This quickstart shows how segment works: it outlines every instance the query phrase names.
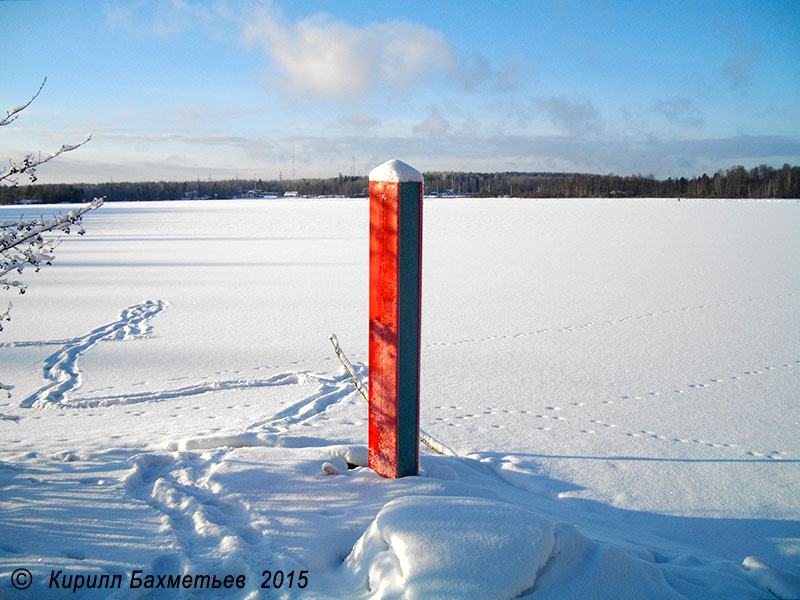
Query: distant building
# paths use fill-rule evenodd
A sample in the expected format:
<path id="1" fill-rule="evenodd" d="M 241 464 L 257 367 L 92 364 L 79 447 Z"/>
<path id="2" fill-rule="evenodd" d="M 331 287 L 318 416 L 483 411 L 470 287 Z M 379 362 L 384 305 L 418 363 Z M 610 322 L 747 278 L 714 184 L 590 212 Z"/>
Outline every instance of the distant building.
<path id="1" fill-rule="evenodd" d="M 278 197 L 281 194 L 278 192 L 268 191 L 264 191 L 257 189 L 247 190 L 242 197 L 251 198 L 274 199 Z"/>

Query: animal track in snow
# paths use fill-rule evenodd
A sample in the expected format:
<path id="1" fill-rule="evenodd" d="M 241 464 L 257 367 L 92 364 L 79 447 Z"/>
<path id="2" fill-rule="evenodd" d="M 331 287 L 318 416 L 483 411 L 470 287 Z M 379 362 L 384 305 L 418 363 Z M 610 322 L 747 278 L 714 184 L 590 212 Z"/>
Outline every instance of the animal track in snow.
<path id="1" fill-rule="evenodd" d="M 772 296 L 749 298 L 730 301 L 689 306 L 673 309 L 654 310 L 638 315 L 630 315 L 598 322 L 592 321 L 558 327 L 545 327 L 519 332 L 504 334 L 500 334 L 450 341 L 429 342 L 422 345 L 423 348 L 443 348 L 474 343 L 479 343 L 502 340 L 509 340 L 545 334 L 560 333 L 570 333 L 584 330 L 588 328 L 614 326 L 628 322 L 698 311 L 727 308 L 749 303 L 764 302 L 793 298 L 796 294 L 790 293 Z M 368 355 L 366 351 L 347 353 L 352 357 L 364 357 Z M 291 364 L 305 362 L 301 360 Z"/>
<path id="2" fill-rule="evenodd" d="M 614 326 L 631 321 L 647 319 L 663 316 L 705 310 L 726 308 L 748 303 L 774 301 L 794 297 L 793 292 L 774 296 L 755 298 L 750 298 L 718 303 L 692 306 L 685 306 L 678 309 L 668 309 L 652 311 L 638 315 L 629 315 L 624 317 L 597 322 L 589 321 L 584 323 L 555 327 L 548 327 L 507 334 L 499 334 L 475 338 L 470 338 L 446 342 L 435 342 L 424 344 L 423 348 L 433 348 L 455 346 L 466 344 L 487 342 L 499 340 L 507 340 L 552 333 L 570 333 L 594 327 Z M 354 356 L 359 354 L 354 352 Z"/>
<path id="3" fill-rule="evenodd" d="M 738 374 L 731 375 L 728 379 L 718 376 L 702 382 L 687 384 L 685 390 L 677 387 L 672 389 L 670 393 L 679 394 L 683 394 L 724 384 L 728 381 L 736 381 L 756 375 L 771 374 L 777 374 L 786 369 L 791 369 L 800 364 L 800 360 L 781 363 L 781 366 L 772 366 L 768 365 L 755 369 L 751 369 Z M 662 396 L 665 392 L 655 391 L 650 391 L 644 394 L 638 395 L 629 394 L 620 396 L 621 400 L 643 400 L 647 397 L 653 397 Z M 614 400 L 604 400 L 603 404 L 612 404 Z"/>
<path id="4" fill-rule="evenodd" d="M 713 441 L 690 437 L 681 437 L 666 435 L 647 429 L 628 431 L 623 431 L 614 424 L 608 423 L 598 419 L 590 419 L 590 423 L 595 427 L 586 427 L 580 430 L 583 434 L 593 434 L 599 431 L 608 431 L 613 429 L 630 438 L 654 439 L 676 443 L 694 444 L 711 448 L 722 448 L 737 449 L 749 456 L 776 460 L 780 460 L 789 456 L 788 452 L 777 450 L 765 452 L 744 449 L 733 443 Z M 721 377 L 711 378 L 703 382 L 690 384 L 684 389 L 673 388 L 672 394 L 685 394 L 725 384 L 726 381 L 735 381 L 757 375 L 770 374 L 779 374 L 782 370 L 793 369 L 800 364 L 800 360 L 794 360 L 780 363 L 780 367 L 768 365 L 755 369 L 751 369 L 732 376 L 727 380 Z M 619 397 L 623 400 L 630 400 L 643 401 L 647 398 L 663 397 L 664 393 L 657 391 L 650 391 L 640 395 L 627 394 Z M 602 400 L 603 405 L 613 404 L 614 400 Z M 572 403 L 572 406 L 587 406 L 583 403 Z M 574 416 L 572 421 L 577 422 Z"/>
<path id="5" fill-rule="evenodd" d="M 618 433 L 630 438 L 651 439 L 675 443 L 690 444 L 694 444 L 711 448 L 721 448 L 736 449 L 749 456 L 777 460 L 785 458 L 789 456 L 788 452 L 776 450 L 765 452 L 744 449 L 733 443 L 711 441 L 693 437 L 679 437 L 661 434 L 649 429 L 644 429 L 633 431 L 625 431 L 618 428 L 616 425 L 591 418 L 590 422 L 608 430 L 616 429 Z M 584 429 L 581 433 L 596 433 L 596 430 Z"/>
<path id="6" fill-rule="evenodd" d="M 557 423 L 561 426 L 575 427 L 582 434 L 593 435 L 602 432 L 624 435 L 629 438 L 645 440 L 649 439 L 674 443 L 693 444 L 709 448 L 726 449 L 733 449 L 755 458 L 777 460 L 789 458 L 790 453 L 779 450 L 764 452 L 742 448 L 735 443 L 714 441 L 707 440 L 695 437 L 680 437 L 673 435 L 667 435 L 648 429 L 629 430 L 616 424 L 595 418 L 589 418 L 589 426 L 580 424 L 581 419 L 576 418 L 576 414 L 571 414 L 569 419 L 559 416 L 556 411 L 562 410 L 556 406 L 548 406 L 546 410 L 538 413 L 534 411 L 522 410 L 496 409 L 492 407 L 485 407 L 482 411 L 454 417 L 459 420 L 491 417 L 495 415 L 508 416 L 519 415 L 514 424 L 520 424 L 525 417 L 535 418 L 543 423 L 535 427 L 541 431 L 551 431 L 552 427 L 544 423 L 552 423 L 553 427 Z M 450 427 L 461 427 L 460 423 L 452 421 L 453 417 L 447 417 L 437 416 L 434 420 L 440 424 Z M 453 406 L 436 406 L 441 410 L 452 410 L 458 408 Z M 585 403 L 575 402 L 569 406 L 586 407 Z M 497 430 L 498 425 L 489 425 Z"/>
<path id="7" fill-rule="evenodd" d="M 454 426 L 449 420 L 454 418 L 460 420 L 467 420 L 484 418 L 488 418 L 496 415 L 507 416 L 519 415 L 543 420 L 558 421 L 567 421 L 567 418 L 560 416 L 557 412 L 563 410 L 559 407 L 555 406 L 549 406 L 544 409 L 550 413 L 543 411 L 540 413 L 525 409 L 519 410 L 489 407 L 486 407 L 482 410 L 462 415 L 457 415 L 449 417 L 434 416 L 434 421 L 442 423 L 446 421 L 448 426 Z M 439 410 L 461 410 L 463 407 L 453 406 L 434 406 Z M 461 425 L 455 424 L 456 427 Z"/>

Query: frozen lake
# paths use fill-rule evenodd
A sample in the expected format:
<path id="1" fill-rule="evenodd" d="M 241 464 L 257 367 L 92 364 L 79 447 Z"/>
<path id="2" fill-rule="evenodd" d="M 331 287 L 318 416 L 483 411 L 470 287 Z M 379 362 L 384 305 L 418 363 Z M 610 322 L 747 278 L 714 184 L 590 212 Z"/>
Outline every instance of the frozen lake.
<path id="1" fill-rule="evenodd" d="M 739 201 L 458 199 L 426 199 L 424 212 L 421 426 L 468 460 L 527 497 L 514 499 L 551 522 L 569 522 L 594 543 L 642 550 L 665 565 L 692 554 L 707 588 L 674 583 L 683 576 L 659 566 L 671 589 L 690 598 L 734 592 L 755 598 L 779 572 L 799 572 L 800 560 L 800 203 Z M 14 386 L 11 399 L 0 399 L 0 413 L 22 417 L 18 424 L 0 421 L 0 539 L 19 539 L 0 547 L 1 572 L 41 559 L 51 568 L 129 569 L 143 559 L 154 566 L 168 548 L 178 565 L 210 568 L 223 562 L 225 537 L 238 539 L 234 556 L 247 556 L 248 535 L 225 520 L 229 535 L 201 534 L 200 550 L 152 484 L 142 472 L 156 463 L 185 487 L 201 481 L 200 464 L 226 473 L 231 459 L 252 451 L 277 465 L 323 458 L 325 445 L 365 446 L 367 409 L 343 373 L 327 338 L 332 331 L 366 379 L 368 284 L 368 205 L 366 199 L 244 200 L 107 204 L 85 217 L 86 236 L 68 236 L 57 249 L 55 265 L 23 275 L 30 291 L 13 299 L 12 320 L 0 335 L 0 381 Z M 242 502 L 265 522 L 270 521 L 270 559 L 287 558 L 335 580 L 334 555 L 342 560 L 382 505 L 401 493 L 395 486 L 345 525 L 313 520 L 318 537 L 300 535 L 268 499 L 233 475 L 206 492 Z M 101 532 L 56 534 L 58 522 L 85 511 L 121 532 L 124 514 L 139 514 L 142 532 L 129 533 L 109 556 Z M 766 564 L 752 589 L 725 583 L 748 555 Z M 511 498 L 503 492 L 448 463 L 464 486 L 485 490 L 477 496 Z M 53 508 L 61 488 L 73 492 L 61 515 Z M 19 215 L 19 207 L 0 207 L 0 221 Z M 284 484 L 286 496 L 309 493 L 298 485 Z M 452 489 L 436 488 L 431 495 L 458 496 Z M 338 546 L 328 552 L 323 541 L 336 538 Z"/>

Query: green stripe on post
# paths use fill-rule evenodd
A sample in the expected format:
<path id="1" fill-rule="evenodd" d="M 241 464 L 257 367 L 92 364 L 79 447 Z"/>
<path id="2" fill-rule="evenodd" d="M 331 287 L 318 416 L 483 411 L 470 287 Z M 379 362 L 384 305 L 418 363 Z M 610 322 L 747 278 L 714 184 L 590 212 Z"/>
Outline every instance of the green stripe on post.
<path id="1" fill-rule="evenodd" d="M 421 183 L 407 182 L 399 184 L 399 209 L 398 262 L 398 420 L 398 476 L 416 475 L 418 468 L 419 422 L 419 384 L 421 312 L 421 252 L 420 235 L 422 222 Z"/>

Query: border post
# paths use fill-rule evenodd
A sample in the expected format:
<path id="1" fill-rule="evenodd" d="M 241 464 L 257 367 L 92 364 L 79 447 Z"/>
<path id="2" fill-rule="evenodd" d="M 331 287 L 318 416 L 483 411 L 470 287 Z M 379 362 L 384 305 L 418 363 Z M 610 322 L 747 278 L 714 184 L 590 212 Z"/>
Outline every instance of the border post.
<path id="1" fill-rule="evenodd" d="M 369 466 L 383 477 L 394 478 L 418 474 L 419 455 L 419 399 L 422 236 L 422 214 L 423 178 L 420 172 L 400 160 L 390 160 L 372 170 L 369 175 L 370 216 L 369 323 Z"/>

